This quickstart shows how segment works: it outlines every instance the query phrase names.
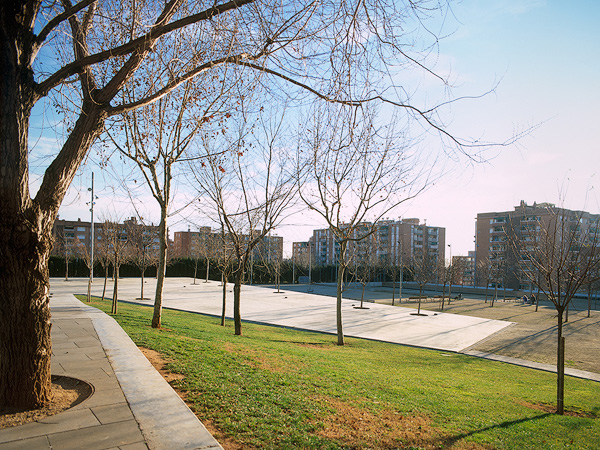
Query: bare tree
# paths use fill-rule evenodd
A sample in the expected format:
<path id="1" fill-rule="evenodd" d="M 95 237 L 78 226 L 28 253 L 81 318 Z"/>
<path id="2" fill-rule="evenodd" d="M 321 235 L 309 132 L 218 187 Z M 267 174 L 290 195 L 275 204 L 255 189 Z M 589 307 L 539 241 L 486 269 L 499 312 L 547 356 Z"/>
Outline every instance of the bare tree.
<path id="1" fill-rule="evenodd" d="M 438 263 L 437 259 L 428 248 L 424 247 L 415 251 L 412 259 L 411 260 L 410 270 L 413 276 L 413 280 L 416 281 L 419 286 L 419 291 L 418 310 L 416 315 L 427 315 L 421 313 L 421 301 L 423 297 L 423 291 L 425 286 L 434 278 L 436 271 L 436 267 Z"/>
<path id="2" fill-rule="evenodd" d="M 384 261 L 384 269 L 387 274 L 392 280 L 392 307 L 395 303 L 395 298 L 396 284 L 398 277 L 401 273 L 402 269 L 402 263 L 399 264 L 395 256 L 388 253 Z M 402 302 L 401 295 L 401 288 L 400 290 L 398 301 L 400 303 Z M 401 261 L 401 256 L 397 259 Z"/>
<path id="3" fill-rule="evenodd" d="M 442 283 L 443 285 L 441 303 L 441 310 L 443 310 L 445 301 L 446 286 L 451 282 L 451 266 L 446 264 L 446 262 L 440 258 L 437 262 L 437 268 L 438 278 Z M 449 291 L 449 298 L 451 294 Z"/>
<path id="4" fill-rule="evenodd" d="M 448 300 L 448 304 L 450 304 L 452 300 L 451 293 L 452 286 L 461 283 L 461 285 L 466 267 L 465 259 L 461 257 L 454 257 L 448 267 L 449 296 Z"/>
<path id="5" fill-rule="evenodd" d="M 361 285 L 361 295 L 360 306 L 355 309 L 370 309 L 364 306 L 364 295 L 366 287 L 372 280 L 379 262 L 377 256 L 377 246 L 376 233 L 372 233 L 367 238 L 356 241 L 350 245 L 348 270 Z M 369 226 L 365 224 L 367 229 L 363 230 L 359 228 L 358 231 L 359 235 L 370 232 Z"/>
<path id="6" fill-rule="evenodd" d="M 221 272 L 222 286 L 222 303 L 221 326 L 225 326 L 226 309 L 227 301 L 227 284 L 233 269 L 233 261 L 235 257 L 233 249 L 233 243 L 229 236 L 231 235 L 225 233 L 225 226 L 223 222 L 221 224 L 221 231 L 217 238 L 218 244 L 216 255 L 217 264 Z"/>
<path id="7" fill-rule="evenodd" d="M 173 194 L 173 178 L 176 164 L 187 157 L 189 148 L 204 122 L 202 118 L 210 109 L 204 109 L 199 112 L 194 101 L 199 95 L 191 81 L 187 82 L 156 102 L 123 114 L 119 123 L 114 125 L 108 133 L 112 142 L 121 153 L 136 165 L 147 186 L 150 190 L 160 209 L 157 279 L 152 327 L 160 329 L 162 313 L 162 296 L 168 256 L 168 220 Z M 136 87 L 123 89 L 123 103 L 135 102 Z M 149 76 L 154 77 L 165 69 L 159 64 Z M 210 103 L 204 108 L 210 108 Z"/>
<path id="8" fill-rule="evenodd" d="M 83 242 L 81 242 L 79 238 L 75 237 L 74 245 L 76 257 L 84 262 L 87 268 L 91 271 L 93 262 L 91 258 L 91 254 L 90 250 L 87 245 Z M 88 281 L 87 296 L 87 302 L 91 302 L 91 288 L 92 282 L 91 277 Z"/>
<path id="9" fill-rule="evenodd" d="M 139 222 L 133 218 L 127 223 L 127 233 L 129 245 L 129 252 L 131 255 L 131 261 L 140 271 L 140 300 L 144 300 L 144 293 L 145 273 L 147 268 L 152 266 L 157 258 L 159 243 L 159 235 L 157 227 L 145 224 L 141 218 Z"/>
<path id="10" fill-rule="evenodd" d="M 300 132 L 297 167 L 302 187 L 298 192 L 306 205 L 324 219 L 339 245 L 336 312 L 337 344 L 344 345 L 342 314 L 342 285 L 348 262 L 348 247 L 350 242 L 358 242 L 374 233 L 377 220 L 401 203 L 415 196 L 420 189 L 416 182 L 421 174 L 416 170 L 412 173 L 416 163 L 415 157 L 404 147 L 405 143 L 397 136 L 393 128 L 376 126 L 374 110 L 358 109 L 329 106 L 315 110 Z"/>
<path id="11" fill-rule="evenodd" d="M 557 414 L 564 414 L 564 385 L 565 341 L 563 334 L 564 315 L 576 294 L 588 283 L 598 280 L 600 265 L 600 221 L 598 217 L 587 217 L 584 213 L 548 205 L 544 214 L 533 218 L 536 227 L 539 231 L 538 237 L 534 242 L 526 241 L 515 234 L 510 241 L 518 261 L 522 269 L 521 273 L 533 284 L 537 287 L 538 291 L 551 301 L 557 313 Z"/>
<path id="12" fill-rule="evenodd" d="M 212 147 L 214 140 L 205 141 L 205 157 L 193 170 L 200 194 L 215 209 L 223 230 L 231 244 L 234 255 L 232 274 L 234 285 L 234 323 L 236 335 L 242 335 L 241 311 L 240 313 L 241 290 L 245 274 L 255 249 L 281 220 L 286 209 L 293 200 L 296 190 L 296 178 L 288 173 L 290 166 L 287 153 L 280 149 L 286 141 L 283 133 L 281 116 L 276 120 L 263 121 L 259 114 L 259 124 L 255 127 L 251 124 L 241 123 L 235 133 L 224 134 L 220 147 L 227 149 L 219 156 Z"/>
<path id="13" fill-rule="evenodd" d="M 488 257 L 485 260 L 476 260 L 476 285 L 480 286 L 485 285 L 485 304 L 488 300 L 488 292 L 491 279 L 490 276 L 491 271 L 490 270 L 491 265 Z"/>
<path id="14" fill-rule="evenodd" d="M 96 249 L 95 260 L 102 266 L 104 273 L 104 277 L 103 290 L 101 299 L 104 300 L 106 292 L 108 277 L 112 259 L 111 254 L 110 243 L 108 237 L 111 227 L 111 222 L 107 220 L 102 221 L 98 231 L 99 231 L 97 238 L 98 238 L 95 248 Z"/>
<path id="15" fill-rule="evenodd" d="M 498 297 L 498 285 L 505 283 L 506 273 L 506 261 L 504 256 L 497 256 L 489 259 L 488 274 L 489 280 L 493 283 L 494 287 L 494 294 L 491 302 L 490 307 L 493 307 L 495 302 Z"/>
<path id="16" fill-rule="evenodd" d="M 262 82 L 267 89 L 299 100 L 312 99 L 356 105 L 367 102 L 386 104 L 403 111 L 405 122 L 415 122 L 438 134 L 447 145 L 462 147 L 470 144 L 455 137 L 439 119 L 441 109 L 453 103 L 444 97 L 435 106 L 414 104 L 413 92 L 421 86 L 398 86 L 399 71 L 415 70 L 447 87 L 447 81 L 428 67 L 430 53 L 440 42 L 427 26 L 428 18 L 444 17 L 448 8 L 443 2 L 369 1 L 316 2 L 312 0 L 287 2 L 174 0 L 166 2 L 130 1 L 29 2 L 6 0 L 0 3 L 0 52 L 3 60 L 0 87 L 0 154 L 0 228 L 0 299 L 0 343 L 0 380 L 0 404 L 36 406 L 50 401 L 50 364 L 51 355 L 48 262 L 51 240 L 51 229 L 64 196 L 89 150 L 103 131 L 108 119 L 151 104 L 201 74 L 212 73 L 218 79 L 223 67 L 237 67 L 263 74 Z M 30 194 L 30 133 L 29 120 L 35 107 L 57 108 L 66 117 L 56 120 L 57 153 L 50 156 L 34 198 Z M 366 84 L 367 78 L 375 76 L 378 82 Z M 431 42 L 424 42 L 422 36 L 431 36 Z M 133 95 L 122 95 L 124 87 Z M 206 44 L 199 52 L 198 41 Z M 339 87 L 330 91 L 332 81 Z"/>
<path id="17" fill-rule="evenodd" d="M 111 313 L 118 314 L 118 286 L 120 277 L 119 273 L 121 265 L 129 260 L 131 255 L 128 251 L 130 242 L 128 236 L 128 230 L 126 225 L 118 223 L 118 220 L 104 220 L 103 227 L 103 233 L 102 238 L 106 239 L 113 268 L 114 274 L 114 280 Z"/>

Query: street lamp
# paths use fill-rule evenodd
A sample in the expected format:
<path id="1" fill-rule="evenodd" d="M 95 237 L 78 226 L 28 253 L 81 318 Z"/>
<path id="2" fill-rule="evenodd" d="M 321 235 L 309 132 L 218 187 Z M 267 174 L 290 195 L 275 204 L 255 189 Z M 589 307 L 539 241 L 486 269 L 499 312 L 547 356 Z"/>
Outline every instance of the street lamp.
<path id="1" fill-rule="evenodd" d="M 94 196 L 94 174 L 92 171 L 91 187 L 87 189 L 91 194 L 91 199 L 89 203 L 90 207 L 91 216 L 90 249 L 90 276 L 88 290 L 88 301 L 91 301 L 91 285 L 93 282 L 94 255 L 94 248 L 95 244 L 94 235 L 94 209 L 95 199 L 99 198 Z"/>
<path id="2" fill-rule="evenodd" d="M 403 262 L 402 243 L 402 239 L 397 242 L 399 243 L 400 263 L 400 275 L 399 296 L 399 303 L 401 303 L 402 299 L 402 295 L 403 275 Z"/>
<path id="3" fill-rule="evenodd" d="M 454 269 L 452 263 L 452 245 L 448 243 L 448 246 L 450 250 L 449 268 L 450 272 L 449 287 L 449 297 L 448 301 L 450 302 L 451 296 L 452 283 L 453 281 Z"/>

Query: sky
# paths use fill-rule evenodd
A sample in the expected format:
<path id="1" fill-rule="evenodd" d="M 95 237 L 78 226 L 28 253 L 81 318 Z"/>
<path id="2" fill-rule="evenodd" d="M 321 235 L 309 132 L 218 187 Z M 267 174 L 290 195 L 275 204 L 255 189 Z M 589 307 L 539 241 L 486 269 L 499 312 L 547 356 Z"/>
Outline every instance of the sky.
<path id="1" fill-rule="evenodd" d="M 456 96 L 484 93 L 498 82 L 495 91 L 481 99 L 459 102 L 453 106 L 447 123 L 452 132 L 460 136 L 502 143 L 516 133 L 527 132 L 515 145 L 494 148 L 487 154 L 488 162 L 472 164 L 465 159 L 448 164 L 445 175 L 415 199 L 402 205 L 390 218 L 418 218 L 430 225 L 446 227 L 446 242 L 451 245 L 453 255 L 465 255 L 473 249 L 476 213 L 511 210 L 523 200 L 529 204 L 544 202 L 560 204 L 569 209 L 581 209 L 600 214 L 599 176 L 600 160 L 600 132 L 598 106 L 600 102 L 600 2 L 593 0 L 572 2 L 533 0 L 465 0 L 453 6 L 448 35 L 440 41 L 437 67 L 440 72 L 448 73 Z M 60 218 L 89 220 L 89 188 L 92 170 L 96 172 L 97 213 L 116 201 L 111 189 L 103 183 L 104 174 L 93 164 L 87 164 L 77 177 L 60 211 Z M 284 237 L 284 253 L 291 254 L 291 241 L 308 240 L 313 228 L 325 228 L 325 223 L 303 211 L 288 218 L 274 232 Z M 170 232 L 188 229 L 185 220 L 177 216 L 170 219 Z M 147 216 L 159 218 L 157 211 L 148 209 Z M 112 206 L 127 213 L 128 205 Z M 152 200 L 139 202 L 150 206 Z"/>

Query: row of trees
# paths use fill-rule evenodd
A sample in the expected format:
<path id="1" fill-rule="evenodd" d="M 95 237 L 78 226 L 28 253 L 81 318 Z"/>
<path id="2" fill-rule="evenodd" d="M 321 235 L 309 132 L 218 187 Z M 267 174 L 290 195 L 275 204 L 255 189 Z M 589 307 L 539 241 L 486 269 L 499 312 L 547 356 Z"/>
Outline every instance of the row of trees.
<path id="1" fill-rule="evenodd" d="M 172 0 L 165 2 L 132 1 L 24 2 L 7 0 L 0 4 L 0 57 L 2 64 L 0 91 L 0 310 L 0 403 L 9 406 L 36 406 L 50 401 L 50 362 L 51 354 L 48 264 L 52 226 L 71 181 L 95 145 L 104 165 L 120 173 L 126 185 L 146 185 L 160 209 L 158 278 L 152 327 L 160 327 L 163 283 L 167 259 L 167 224 L 178 179 L 196 180 L 188 202 L 206 210 L 221 230 L 233 236 L 236 334 L 242 334 L 239 312 L 240 285 L 251 250 L 279 221 L 299 195 L 310 209 L 323 216 L 343 247 L 338 279 L 343 279 L 347 242 L 354 239 L 348 232 L 370 214 L 375 219 L 420 191 L 434 178 L 433 164 L 421 165 L 427 148 L 420 143 L 427 137 L 435 137 L 442 158 L 467 154 L 471 161 L 479 160 L 482 143 L 460 140 L 443 124 L 444 109 L 456 100 L 445 96 L 449 83 L 435 71 L 438 37 L 431 33 L 436 20 L 451 16 L 445 2 L 427 1 L 230 1 Z M 57 145 L 37 165 L 30 165 L 29 156 L 36 153 L 36 130 L 48 131 L 48 125 L 29 127 L 35 108 L 45 109 L 49 123 L 55 124 Z M 423 85 L 429 86 L 438 81 L 444 93 L 436 105 L 428 95 L 417 95 Z M 40 183 L 30 192 L 30 170 L 36 170 Z M 338 307 L 338 343 L 343 344 L 341 311 Z"/>

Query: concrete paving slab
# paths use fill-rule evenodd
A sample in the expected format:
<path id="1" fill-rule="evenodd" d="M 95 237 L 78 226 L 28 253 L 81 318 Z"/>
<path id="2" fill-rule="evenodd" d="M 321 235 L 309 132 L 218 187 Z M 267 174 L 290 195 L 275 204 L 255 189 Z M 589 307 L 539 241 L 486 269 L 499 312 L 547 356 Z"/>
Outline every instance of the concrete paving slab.
<path id="1" fill-rule="evenodd" d="M 84 402 L 72 408 L 72 410 L 90 409 L 99 406 L 103 406 L 119 404 L 127 404 L 127 401 L 120 386 L 112 389 L 103 388 L 102 386 L 98 386 L 98 388 L 94 394 Z"/>
<path id="2" fill-rule="evenodd" d="M 148 446 L 144 443 L 135 443 L 133 444 L 123 445 L 119 447 L 114 449 L 115 450 L 147 450 Z"/>
<path id="3" fill-rule="evenodd" d="M 42 436 L 14 441 L 6 443 L 0 443 L 0 450 L 8 449 L 13 450 L 19 450 L 44 449 L 46 448 L 50 450 L 51 446 L 47 436 Z"/>
<path id="4" fill-rule="evenodd" d="M 0 434 L 0 443 L 4 443 L 18 440 L 46 435 L 50 433 L 55 433 L 74 430 L 84 427 L 88 427 L 101 424 L 89 408 L 77 411 L 66 411 L 60 414 L 47 417 L 39 421 L 30 423 L 17 427 L 3 429 Z"/>
<path id="5" fill-rule="evenodd" d="M 101 424 L 106 424 L 124 421 L 127 420 L 134 420 L 133 414 L 128 404 L 124 403 L 115 404 L 95 407 L 90 408 L 93 414 L 94 414 Z"/>
<path id="6" fill-rule="evenodd" d="M 145 442 L 143 438 L 140 434 L 138 424 L 134 419 L 122 422 L 79 429 L 61 433 L 54 433 L 49 435 L 49 440 L 53 449 L 68 450 L 75 450 L 84 449 L 89 450 L 102 449 L 129 444 Z"/>

